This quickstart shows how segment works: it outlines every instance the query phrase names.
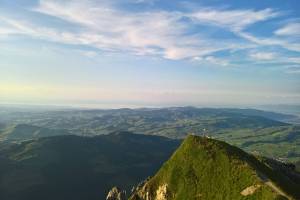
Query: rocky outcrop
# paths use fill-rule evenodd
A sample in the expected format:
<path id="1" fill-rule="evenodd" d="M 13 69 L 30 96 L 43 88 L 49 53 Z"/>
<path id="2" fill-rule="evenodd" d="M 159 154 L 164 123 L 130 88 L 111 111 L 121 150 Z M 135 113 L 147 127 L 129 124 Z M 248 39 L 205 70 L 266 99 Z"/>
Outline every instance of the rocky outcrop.
<path id="1" fill-rule="evenodd" d="M 106 198 L 106 200 L 126 200 L 126 191 L 122 190 L 118 189 L 120 188 L 114 187 L 109 191 L 109 192 Z"/>
<path id="2" fill-rule="evenodd" d="M 149 184 L 148 182 L 144 182 L 144 184 L 137 187 L 135 191 L 132 194 L 130 200 L 167 200 L 168 198 L 168 186 L 169 185 L 165 184 L 158 186 L 157 190 L 152 193 L 153 192 L 150 192 Z"/>
<path id="3" fill-rule="evenodd" d="M 148 190 L 148 180 L 150 179 L 147 179 L 143 181 L 138 184 L 137 187 L 133 188 L 130 200 L 151 200 L 149 191 Z"/>
<path id="4" fill-rule="evenodd" d="M 250 186 L 244 189 L 241 193 L 241 195 L 245 196 L 252 195 L 254 193 L 256 193 L 254 192 L 262 186 L 260 185 L 254 185 Z"/>
<path id="5" fill-rule="evenodd" d="M 168 195 L 167 192 L 167 184 L 165 184 L 160 186 L 159 186 L 158 190 L 156 192 L 156 200 L 167 200 Z"/>

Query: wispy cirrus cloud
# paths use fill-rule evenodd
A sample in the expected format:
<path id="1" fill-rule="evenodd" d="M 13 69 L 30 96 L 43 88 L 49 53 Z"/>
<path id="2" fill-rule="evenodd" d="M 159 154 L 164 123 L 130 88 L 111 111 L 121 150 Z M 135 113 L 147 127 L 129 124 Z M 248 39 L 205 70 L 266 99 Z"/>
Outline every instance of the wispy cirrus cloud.
<path id="1" fill-rule="evenodd" d="M 248 9 L 244 10 L 225 10 L 208 8 L 204 8 L 192 13 L 188 14 L 189 17 L 196 22 L 201 23 L 205 23 L 209 24 L 223 27 L 229 29 L 234 32 L 242 31 L 244 29 L 249 26 L 258 22 L 267 20 L 278 16 L 282 14 L 273 10 L 269 8 L 257 11 Z"/>
<path id="2" fill-rule="evenodd" d="M 248 57 L 257 63 L 265 63 L 282 64 L 286 64 L 289 66 L 298 66 L 300 63 L 300 58 L 298 57 L 292 56 L 288 56 L 284 54 L 276 52 L 266 51 L 256 51 L 251 50 L 253 51 L 248 52 Z"/>
<path id="3" fill-rule="evenodd" d="M 38 4 L 31 11 L 59 19 L 72 24 L 78 30 L 73 32 L 62 27 L 51 27 L 46 24 L 36 24 L 32 21 L 21 20 L 17 18 L 2 16 L 0 19 L 7 26 L 0 29 L 0 34 L 4 35 L 21 34 L 66 44 L 81 45 L 89 46 L 103 51 L 116 52 L 124 52 L 137 55 L 154 56 L 175 60 L 182 59 L 204 58 L 205 62 L 222 66 L 228 65 L 231 62 L 218 62 L 221 60 L 228 60 L 223 58 L 219 58 L 213 54 L 222 51 L 234 51 L 263 46 L 278 46 L 293 51 L 300 51 L 299 43 L 295 42 L 291 42 L 289 38 L 285 39 L 274 37 L 266 38 L 260 37 L 246 31 L 249 26 L 275 18 L 280 17 L 284 13 L 268 8 L 260 10 L 246 9 L 232 9 L 200 7 L 194 10 L 186 11 L 169 11 L 162 9 L 155 9 L 138 12 L 134 12 L 122 8 L 118 6 L 118 1 L 96 0 L 83 1 L 73 0 L 64 1 L 50 0 L 40 0 Z M 218 32 L 230 32 L 236 35 L 229 39 L 223 39 L 206 33 L 205 29 L 198 28 L 199 25 L 206 26 L 215 27 Z M 275 31 L 275 35 L 288 35 L 297 28 L 297 24 L 292 24 Z M 258 59 L 268 58 L 267 54 L 252 55 Z"/>
<path id="4" fill-rule="evenodd" d="M 275 58 L 276 56 L 276 54 L 271 52 L 252 52 L 251 54 L 250 52 L 250 57 L 257 60 L 271 60 Z"/>
<path id="5" fill-rule="evenodd" d="M 252 10 L 219 10 L 208 8 L 204 9 L 200 9 L 200 10 L 190 14 L 191 19 L 192 19 L 196 22 L 203 24 L 208 24 L 216 26 L 222 27 L 229 30 L 238 36 L 245 39 L 250 42 L 256 44 L 260 46 L 279 46 L 288 50 L 300 52 L 300 43 L 298 39 L 296 42 L 294 37 L 299 37 L 300 29 L 300 24 L 295 22 L 286 25 L 275 31 L 275 35 L 267 38 L 257 36 L 244 30 L 248 27 L 259 22 L 264 22 L 264 21 L 284 15 L 284 12 L 275 11 L 269 8 L 264 9 L 256 11 Z M 290 38 L 279 38 L 275 36 L 290 36 Z"/>
<path id="6" fill-rule="evenodd" d="M 293 22 L 295 23 L 290 23 L 275 31 L 275 34 L 281 36 L 298 36 L 299 38 L 300 34 L 300 23 L 298 22 Z"/>
<path id="7" fill-rule="evenodd" d="M 294 38 L 290 38 L 284 39 L 280 38 L 272 37 L 265 38 L 257 36 L 244 32 L 238 32 L 237 34 L 242 37 L 260 46 L 278 46 L 291 51 L 300 52 L 300 42 L 298 41 L 294 41 Z"/>
<path id="8" fill-rule="evenodd" d="M 219 26 L 237 31 L 241 30 L 248 26 L 257 22 L 269 19 L 279 14 L 269 9 L 259 11 L 249 10 L 227 10 L 201 9 L 197 11 L 187 12 L 181 12 L 158 10 L 142 12 L 131 12 L 124 10 L 112 5 L 106 1 L 97 2 L 91 1 L 57 1 L 41 0 L 37 7 L 33 8 L 34 11 L 58 18 L 76 24 L 81 27 L 80 31 L 76 33 L 46 27 L 36 26 L 30 23 L 13 19 L 5 19 L 4 21 L 12 27 L 15 33 L 26 34 L 35 37 L 39 37 L 66 43 L 89 45 L 107 51 L 118 51 L 129 52 L 139 55 L 143 55 L 160 56 L 169 59 L 183 59 L 208 55 L 223 50 L 238 49 L 247 48 L 247 44 L 240 41 L 224 41 L 220 40 L 216 43 L 215 39 L 204 34 L 200 31 L 193 34 L 188 33 L 195 23 L 208 24 Z M 7 28 L 5 34 L 11 33 Z M 183 21 L 186 17 L 191 21 Z"/>
<path id="9" fill-rule="evenodd" d="M 158 55 L 170 59 L 182 59 L 197 56 L 207 55 L 211 53 L 226 49 L 230 49 L 241 48 L 242 45 L 234 44 L 228 42 L 220 41 L 217 44 L 212 38 L 197 34 L 186 34 L 193 24 L 180 21 L 189 15 L 179 12 L 155 11 L 136 13 L 132 13 L 124 11 L 111 7 L 103 7 L 99 6 L 95 7 L 90 4 L 81 4 L 77 1 L 71 2 L 67 6 L 51 1 L 41 1 L 39 6 L 34 10 L 42 13 L 60 18 L 70 22 L 79 24 L 85 27 L 86 31 L 77 36 L 83 43 L 92 45 L 98 48 L 107 49 L 114 51 L 128 51 L 140 55 Z"/>
<path id="10" fill-rule="evenodd" d="M 233 65 L 229 60 L 215 57 L 213 56 L 206 56 L 204 57 L 195 57 L 194 56 L 193 61 L 196 62 L 204 64 L 213 64 L 217 66 L 228 67 L 226 66 L 231 66 Z"/>

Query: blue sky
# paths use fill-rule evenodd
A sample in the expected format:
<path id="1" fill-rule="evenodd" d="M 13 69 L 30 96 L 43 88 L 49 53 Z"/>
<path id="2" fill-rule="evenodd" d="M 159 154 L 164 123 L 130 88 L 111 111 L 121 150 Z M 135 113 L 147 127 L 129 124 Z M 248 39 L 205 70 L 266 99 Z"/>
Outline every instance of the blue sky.
<path id="1" fill-rule="evenodd" d="M 85 0 L 0 0 L 0 103 L 48 104 L 103 106 L 172 106 L 176 105 L 213 106 L 241 106 L 265 104 L 294 104 L 300 102 L 300 4 L 295 0 L 254 0 L 250 1 L 232 0 L 177 1 L 173 0 Z"/>

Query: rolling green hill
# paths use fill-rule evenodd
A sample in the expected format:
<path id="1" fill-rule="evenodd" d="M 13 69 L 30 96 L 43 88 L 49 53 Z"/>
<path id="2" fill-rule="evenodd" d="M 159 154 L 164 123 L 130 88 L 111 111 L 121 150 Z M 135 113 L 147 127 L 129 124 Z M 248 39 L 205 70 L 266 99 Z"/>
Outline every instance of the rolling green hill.
<path id="1" fill-rule="evenodd" d="M 216 133 L 228 129 L 252 129 L 285 126 L 290 125 L 283 122 L 293 116 L 281 114 L 250 109 L 221 109 L 205 108 L 183 107 L 151 109 L 124 109 L 102 110 L 77 110 L 27 113 L 15 111 L 11 113 L 0 114 L 0 120 L 8 124 L 27 124 L 52 129 L 65 129 L 77 135 L 87 135 L 91 136 L 95 135 L 106 134 L 116 131 L 128 131 L 145 134 L 154 135 L 159 135 L 174 138 L 184 138 L 186 134 L 191 132 L 199 134 L 210 132 Z"/>
<path id="2" fill-rule="evenodd" d="M 277 161 L 264 158 L 257 158 L 245 152 L 238 148 L 217 140 L 211 139 L 205 137 L 189 136 L 176 151 L 168 161 L 166 161 L 156 175 L 142 185 L 138 186 L 136 190 L 130 199 L 133 200 L 152 200 L 156 199 L 163 200 L 194 200 L 198 199 L 213 200 L 222 200 L 226 199 L 230 200 L 247 199 L 262 199 L 266 200 L 273 199 L 298 199 L 300 196 L 299 187 L 300 189 L 300 179 L 295 176 L 295 173 L 291 167 Z"/>
<path id="3" fill-rule="evenodd" d="M 295 162 L 300 161 L 300 126 L 286 123 L 297 116 L 264 111 L 252 109 L 212 108 L 176 107 L 172 108 L 150 109 L 122 109 L 100 110 L 84 110 L 40 111 L 24 111 L 15 109 L 11 111 L 0 112 L 0 141 L 4 140 L 19 141 L 53 135 L 70 135 L 91 136 L 107 134 L 118 131 L 126 131 L 148 135 L 157 135 L 172 138 L 185 138 L 187 134 L 191 133 L 202 136 L 205 135 L 227 142 L 249 152 L 269 157 Z"/>
<path id="4" fill-rule="evenodd" d="M 57 136 L 60 135 L 70 135 L 70 132 L 66 130 L 62 129 L 52 129 L 40 127 L 28 124 L 16 124 L 18 125 L 7 126 L 9 127 L 2 128 L 2 133 L 1 131 L 0 138 L 1 140 L 16 141 L 21 141 L 35 139 L 43 137 Z"/>
<path id="5" fill-rule="evenodd" d="M 181 141 L 155 136 L 138 135 L 125 132 L 119 132 L 113 134 L 94 137 L 64 136 L 58 136 L 42 138 L 23 142 L 20 144 L 7 144 L 0 143 L 0 200 L 64 200 L 68 199 L 77 200 L 81 200 L 86 199 L 93 200 L 105 199 L 105 195 L 110 188 L 115 185 L 130 190 L 133 185 L 148 176 L 153 174 L 178 146 Z"/>

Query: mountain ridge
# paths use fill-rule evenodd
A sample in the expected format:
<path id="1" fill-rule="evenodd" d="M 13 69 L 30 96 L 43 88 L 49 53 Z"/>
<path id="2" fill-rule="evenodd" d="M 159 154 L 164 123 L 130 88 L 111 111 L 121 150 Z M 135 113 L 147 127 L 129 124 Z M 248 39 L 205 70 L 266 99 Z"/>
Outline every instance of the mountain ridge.
<path id="1" fill-rule="evenodd" d="M 300 185 L 299 179 L 295 183 L 286 176 L 266 165 L 255 157 L 245 152 L 238 148 L 221 141 L 216 140 L 209 138 L 189 135 L 184 141 L 167 162 L 165 162 L 156 175 L 149 180 L 142 186 L 137 189 L 130 198 L 130 200 L 152 200 L 156 199 L 165 200 L 183 200 L 204 199 L 208 200 L 225 199 L 298 199 L 300 195 L 297 189 Z"/>

